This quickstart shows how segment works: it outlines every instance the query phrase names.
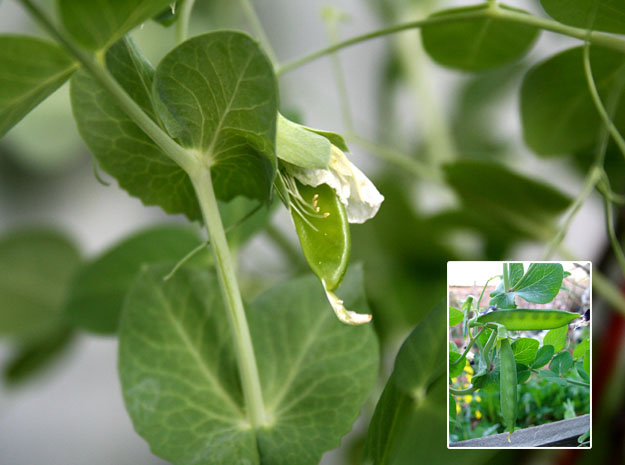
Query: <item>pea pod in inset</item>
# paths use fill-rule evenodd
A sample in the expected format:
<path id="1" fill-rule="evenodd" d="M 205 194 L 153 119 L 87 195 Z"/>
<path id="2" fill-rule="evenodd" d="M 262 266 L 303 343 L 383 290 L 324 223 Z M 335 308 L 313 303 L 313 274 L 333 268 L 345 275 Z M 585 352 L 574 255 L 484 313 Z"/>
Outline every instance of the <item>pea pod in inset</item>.
<path id="1" fill-rule="evenodd" d="M 503 325 L 507 330 L 541 330 L 558 328 L 567 325 L 573 320 L 581 316 L 576 313 L 561 310 L 541 309 L 510 309 L 508 310 L 498 310 L 479 316 L 473 325 L 477 324 L 496 323 Z"/>
<path id="2" fill-rule="evenodd" d="M 515 424 L 517 415 L 517 376 L 516 365 L 513 352 L 508 338 L 501 340 L 500 359 L 500 401 L 501 411 L 505 427 L 509 431 L 508 442 L 510 442 L 510 438 L 515 428 Z"/>

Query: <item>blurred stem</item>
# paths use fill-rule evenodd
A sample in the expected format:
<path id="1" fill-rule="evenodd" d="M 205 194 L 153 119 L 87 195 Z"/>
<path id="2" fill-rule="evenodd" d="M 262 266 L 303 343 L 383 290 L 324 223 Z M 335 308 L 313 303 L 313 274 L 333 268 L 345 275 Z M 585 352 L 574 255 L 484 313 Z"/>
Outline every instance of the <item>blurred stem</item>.
<path id="1" fill-rule="evenodd" d="M 602 103 L 601 98 L 598 92 L 592 72 L 589 56 L 590 43 L 586 42 L 583 51 L 583 56 L 584 68 L 586 79 L 591 96 L 596 109 L 604 123 L 608 131 L 619 148 L 619 149 L 625 158 L 625 141 L 612 121 L 608 112 Z"/>
<path id="2" fill-rule="evenodd" d="M 351 134 L 355 132 L 354 124 L 350 106 L 346 82 L 338 54 L 332 53 L 330 56 L 335 83 L 339 97 L 342 119 L 347 133 Z M 341 19 L 338 12 L 330 12 L 330 13 L 322 15 L 325 22 L 330 45 L 338 43 L 338 25 Z"/>
<path id="3" fill-rule="evenodd" d="M 603 170 L 601 183 L 605 186 L 602 190 L 606 224 L 606 226 L 613 251 L 616 257 L 624 277 L 625 275 L 625 255 L 615 232 L 612 207 L 609 194 L 611 190 L 607 175 Z"/>
<path id="4" fill-rule="evenodd" d="M 625 297 L 620 289 L 611 282 L 610 279 L 598 270 L 593 269 L 592 276 L 592 287 L 613 309 L 625 315 Z M 571 253 L 562 247 L 558 250 L 561 256 L 567 260 L 574 261 L 580 261 Z"/>
<path id="5" fill-rule="evenodd" d="M 239 372 L 246 408 L 251 425 L 255 428 L 265 425 L 267 421 L 253 345 L 237 280 L 231 256 L 213 187 L 211 173 L 209 167 L 202 167 L 190 175 L 201 208 L 208 233 L 222 295 L 227 310 L 227 314 L 231 328 Z"/>
<path id="6" fill-rule="evenodd" d="M 191 14 L 195 1 L 196 0 L 184 0 L 182 4 L 178 19 L 176 23 L 176 43 L 179 44 L 183 42 L 187 39 L 188 35 L 188 31 Z"/>
<path id="7" fill-rule="evenodd" d="M 429 60 L 426 54 L 417 31 L 412 31 L 395 38 L 393 44 L 399 58 L 401 66 L 406 74 L 413 101 L 413 108 L 418 110 L 425 148 L 425 152 L 429 166 L 435 166 L 457 158 L 457 153 L 448 123 L 442 110 L 443 106 L 437 97 L 436 87 L 432 79 Z M 412 8 L 416 13 L 422 13 L 423 7 Z"/>
<path id="8" fill-rule="evenodd" d="M 399 151 L 389 147 L 377 143 L 355 134 L 350 134 L 347 138 L 349 142 L 352 142 L 360 146 L 378 158 L 405 170 L 418 177 L 424 179 L 430 180 L 444 185 L 442 174 L 434 168 L 429 166 L 414 158 L 410 157 Z"/>
<path id="9" fill-rule="evenodd" d="M 462 359 L 466 357 L 469 351 L 479 337 L 485 330 L 487 328 L 481 328 L 476 335 L 471 337 L 469 344 L 468 344 L 460 358 L 459 358 L 454 362 L 450 364 L 450 368 L 458 364 Z"/>
<path id="10" fill-rule="evenodd" d="M 264 30 L 264 29 L 250 0 L 239 0 L 239 3 L 247 20 L 255 35 L 270 60 L 274 64 L 274 68 L 278 68 L 278 60 L 276 55 Z"/>
<path id="11" fill-rule="evenodd" d="M 593 191 L 601 176 L 602 169 L 593 165 L 590 170 L 587 176 L 583 187 L 581 191 L 575 199 L 569 211 L 565 220 L 559 228 L 555 235 L 548 245 L 547 251 L 542 260 L 549 260 L 552 255 L 557 251 L 569 230 L 573 220 L 587 199 Z"/>
<path id="12" fill-rule="evenodd" d="M 451 395 L 461 396 L 470 394 L 477 390 L 477 389 L 478 388 L 473 385 L 469 386 L 471 387 L 461 390 L 459 390 L 449 387 L 449 391 Z"/>
<path id="13" fill-rule="evenodd" d="M 325 48 L 316 51 L 285 64 L 277 69 L 276 74 L 281 75 L 300 67 L 322 57 L 347 47 L 373 39 L 396 33 L 429 25 L 460 21 L 466 19 L 492 18 L 513 23 L 522 24 L 553 32 L 589 42 L 593 44 L 613 49 L 618 51 L 625 52 L 625 39 L 612 34 L 568 26 L 552 20 L 535 16 L 530 14 L 507 10 L 502 8 L 497 4 L 491 4 L 489 8 L 473 11 L 448 14 L 423 19 L 400 24 L 384 28 L 351 38 Z"/>

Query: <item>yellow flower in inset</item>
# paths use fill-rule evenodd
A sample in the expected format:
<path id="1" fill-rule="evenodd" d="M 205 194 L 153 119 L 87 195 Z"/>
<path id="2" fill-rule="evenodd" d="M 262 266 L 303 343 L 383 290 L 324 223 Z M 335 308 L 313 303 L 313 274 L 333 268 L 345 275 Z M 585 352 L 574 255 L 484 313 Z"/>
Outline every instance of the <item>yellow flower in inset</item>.
<path id="1" fill-rule="evenodd" d="M 463 399 L 466 403 L 470 403 L 472 399 L 472 396 L 470 395 L 465 395 L 464 394 Z"/>
<path id="2" fill-rule="evenodd" d="M 482 418 L 482 413 L 478 410 L 476 410 L 475 413 L 475 418 L 479 420 L 480 419 Z"/>
<path id="3" fill-rule="evenodd" d="M 467 373 L 466 378 L 468 383 L 471 383 L 472 377 L 472 375 L 468 374 Z"/>
<path id="4" fill-rule="evenodd" d="M 461 409 L 458 403 L 455 403 L 456 409 L 457 416 L 459 414 L 460 414 Z"/>
<path id="5" fill-rule="evenodd" d="M 480 396 L 475 396 L 475 398 L 474 398 L 476 402 L 481 402 L 481 400 L 482 400 Z"/>
<path id="6" fill-rule="evenodd" d="M 468 360 L 467 360 L 464 371 L 465 371 L 471 375 L 475 374 L 474 373 L 474 371 L 470 364 Z"/>
<path id="7" fill-rule="evenodd" d="M 454 385 L 457 381 L 457 377 L 453 377 L 455 378 L 452 378 L 452 382 Z"/>

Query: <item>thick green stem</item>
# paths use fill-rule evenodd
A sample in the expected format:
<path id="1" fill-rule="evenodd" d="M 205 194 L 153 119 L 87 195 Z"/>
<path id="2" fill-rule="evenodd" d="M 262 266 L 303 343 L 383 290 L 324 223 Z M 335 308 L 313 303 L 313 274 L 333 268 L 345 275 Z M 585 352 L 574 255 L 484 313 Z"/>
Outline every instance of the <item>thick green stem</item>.
<path id="1" fill-rule="evenodd" d="M 508 263 L 503 263 L 503 279 L 504 293 L 507 293 L 511 288 Z"/>
<path id="2" fill-rule="evenodd" d="M 196 0 L 185 0 L 182 4 L 176 24 L 176 43 L 179 44 L 183 42 L 187 39 L 188 35 L 188 31 L 191 14 L 195 1 Z"/>
<path id="3" fill-rule="evenodd" d="M 218 206 L 213 187 L 210 169 L 205 166 L 190 175 L 196 192 L 208 232 L 222 294 L 233 334 L 234 343 L 241 382 L 249 419 L 253 427 L 257 427 L 267 424 L 267 419 L 265 411 L 256 360 L 245 312 L 221 218 L 219 213 Z"/>
<path id="4" fill-rule="evenodd" d="M 586 41 L 590 43 L 625 52 L 625 40 L 618 36 L 602 32 L 592 31 L 565 25 L 555 21 L 523 13 L 503 9 L 493 2 L 488 9 L 436 16 L 388 27 L 362 35 L 351 38 L 304 56 L 282 66 L 277 69 L 277 75 L 284 74 L 324 56 L 353 45 L 380 37 L 433 24 L 452 22 L 468 19 L 492 18 L 515 23 L 527 25 Z"/>

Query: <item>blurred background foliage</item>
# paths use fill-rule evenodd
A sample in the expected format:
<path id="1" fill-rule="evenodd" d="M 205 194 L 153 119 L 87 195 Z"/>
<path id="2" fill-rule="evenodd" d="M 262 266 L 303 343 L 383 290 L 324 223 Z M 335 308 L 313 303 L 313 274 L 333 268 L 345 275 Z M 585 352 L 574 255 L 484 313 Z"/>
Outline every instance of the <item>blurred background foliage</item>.
<path id="1" fill-rule="evenodd" d="M 323 464 L 361 463 L 367 426 L 400 347 L 412 328 L 437 304 L 445 300 L 447 260 L 541 259 L 571 199 L 582 190 L 583 178 L 593 159 L 595 147 L 555 156 L 532 155 L 523 142 L 518 100 L 520 82 L 530 66 L 576 42 L 544 32 L 531 52 L 519 62 L 481 73 L 461 73 L 435 65 L 421 46 L 419 33 L 411 31 L 342 51 L 338 68 L 328 57 L 281 77 L 281 103 L 284 113 L 299 115 L 304 124 L 345 133 L 357 164 L 370 175 L 386 199 L 376 219 L 353 227 L 352 263 L 363 262 L 367 293 L 384 356 L 378 390 L 340 449 L 324 455 Z M 0 462 L 10 464 L 161 464 L 132 430 L 121 401 L 115 367 L 116 339 L 89 335 L 60 319 L 70 292 L 72 270 L 92 262 L 125 237 L 157 223 L 185 221 L 180 216 L 168 217 L 154 207 L 146 208 L 117 188 L 115 182 L 99 171 L 79 137 L 71 116 L 67 86 L 62 87 L 0 140 L 0 312 L 9 306 L 19 285 L 46 304 L 27 311 L 46 311 L 46 327 L 15 331 L 9 318 L 0 318 L 0 358 L 5 376 L 0 392 Z M 584 452 L 551 450 L 490 452 L 446 450 L 444 395 L 435 403 L 446 382 L 432 388 L 433 407 L 410 412 L 404 443 L 414 454 L 401 463 L 456 464 L 570 464 L 625 463 L 625 354 L 623 317 L 606 304 L 600 292 L 594 297 L 593 450 Z M 466 4 L 457 0 L 358 0 L 291 2 L 284 0 L 260 0 L 253 3 L 281 62 L 320 48 L 336 37 L 348 37 L 380 27 L 423 17 L 438 9 Z M 307 270 L 287 216 L 280 206 L 235 229 L 231 245 L 238 253 L 243 292 L 249 299 L 270 285 Z M 606 233 L 600 198 L 594 191 L 571 223 L 563 245 L 573 256 L 589 260 L 618 287 L 622 282 Z M 237 2 L 197 0 L 190 28 L 192 34 L 223 28 L 251 30 Z M 174 30 L 149 21 L 132 34 L 147 56 L 155 63 L 174 45 Z M 0 2 L 0 25 L 3 31 L 42 34 L 14 2 Z M 605 167 L 615 192 L 625 189 L 625 164 L 619 151 L 609 144 Z M 575 392 L 560 395 L 541 388 L 539 398 L 558 406 L 553 413 L 522 406 L 526 415 L 566 415 L 567 402 L 577 403 Z M 473 417 L 477 411 L 492 425 L 490 395 L 468 401 Z M 347 19 L 329 26 L 319 12 L 327 2 L 347 14 Z M 507 3 L 544 16 L 538 1 L 517 1 Z M 622 244 L 625 228 L 622 207 L 616 212 L 616 235 Z M 227 210 L 233 222 L 248 210 L 246 205 Z M 40 246 L 14 244 L 35 235 Z M 539 387 L 534 380 L 523 388 L 521 398 Z M 439 172 L 432 169 L 443 162 L 454 162 Z M 539 230 L 523 227 L 528 223 L 545 227 Z M 427 449 L 426 459 L 418 456 L 420 448 Z M 52 0 L 41 1 L 54 12 Z M 50 264 L 55 272 L 47 272 L 42 263 Z"/>

